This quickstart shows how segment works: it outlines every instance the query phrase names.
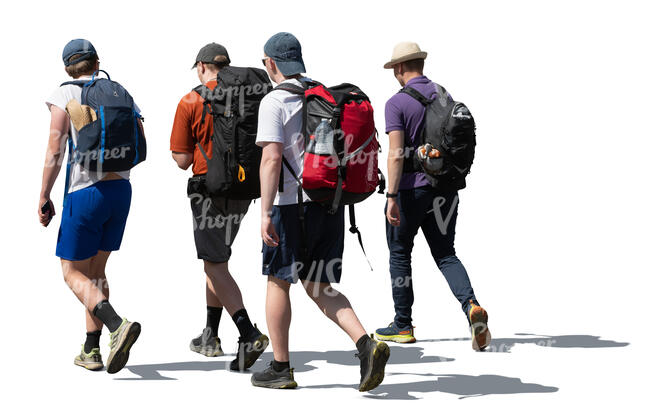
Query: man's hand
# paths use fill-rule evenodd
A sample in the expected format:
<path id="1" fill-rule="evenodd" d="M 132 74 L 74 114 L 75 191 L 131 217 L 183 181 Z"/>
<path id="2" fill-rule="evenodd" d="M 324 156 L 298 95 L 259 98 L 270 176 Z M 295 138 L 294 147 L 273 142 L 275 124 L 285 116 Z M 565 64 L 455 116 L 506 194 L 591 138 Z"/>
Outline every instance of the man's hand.
<path id="1" fill-rule="evenodd" d="M 394 198 L 388 198 L 387 202 L 386 215 L 388 221 L 391 225 L 396 227 L 400 225 L 400 216 L 399 207 L 397 203 Z"/>
<path id="2" fill-rule="evenodd" d="M 270 247 L 277 247 L 279 242 L 279 238 L 277 234 L 274 226 L 271 219 L 270 215 L 265 215 L 262 219 L 261 230 L 261 234 L 264 244 Z"/>
<path id="3" fill-rule="evenodd" d="M 38 210 L 39 222 L 45 227 L 47 227 L 51 221 L 52 218 L 55 214 L 54 205 L 48 197 L 40 197 L 38 206 Z M 42 208 L 47 202 L 50 208 L 49 212 L 43 213 Z"/>

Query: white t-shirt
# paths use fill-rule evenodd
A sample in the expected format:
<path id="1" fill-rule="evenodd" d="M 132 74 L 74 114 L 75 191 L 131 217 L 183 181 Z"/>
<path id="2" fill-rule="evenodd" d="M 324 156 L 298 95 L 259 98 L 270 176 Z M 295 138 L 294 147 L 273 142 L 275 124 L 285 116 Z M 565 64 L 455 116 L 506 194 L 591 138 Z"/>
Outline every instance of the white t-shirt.
<path id="1" fill-rule="evenodd" d="M 258 145 L 267 142 L 284 143 L 283 155 L 298 177 L 302 180 L 304 149 L 304 138 L 302 134 L 302 97 L 284 90 L 273 90 L 262 99 L 259 110 L 258 127 L 256 141 Z M 298 204 L 297 195 L 298 183 L 283 163 L 284 190 L 276 194 L 274 205 Z M 301 86 L 300 82 L 296 79 L 290 79 L 283 82 Z M 303 192 L 303 201 L 309 201 L 308 196 Z"/>
<path id="2" fill-rule="evenodd" d="M 70 193 L 90 186 L 103 179 L 107 173 L 99 173 L 87 170 L 77 163 L 73 163 L 70 167 L 70 171 L 68 193 Z M 68 102 L 75 98 L 81 104 L 81 96 L 82 88 L 76 85 L 65 85 L 57 88 L 46 102 L 49 110 L 52 104 L 56 106 L 64 111 Z M 77 146 L 78 132 L 70 121 L 69 132 L 75 146 Z M 126 171 L 116 172 L 125 179 L 129 179 L 130 175 L 130 171 Z M 77 80 L 90 80 L 91 76 L 82 76 Z M 136 105 L 135 110 L 140 112 Z M 68 147 L 66 142 L 66 148 Z"/>

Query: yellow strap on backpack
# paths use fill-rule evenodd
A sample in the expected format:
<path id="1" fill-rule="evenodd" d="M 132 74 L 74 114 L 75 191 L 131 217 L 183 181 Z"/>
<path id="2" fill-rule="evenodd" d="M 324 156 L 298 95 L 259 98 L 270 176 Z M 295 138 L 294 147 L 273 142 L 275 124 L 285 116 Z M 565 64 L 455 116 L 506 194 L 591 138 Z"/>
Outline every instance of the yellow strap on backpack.
<path id="1" fill-rule="evenodd" d="M 240 182 L 241 182 L 245 181 L 246 177 L 245 175 L 245 171 L 241 165 L 239 163 L 238 165 L 239 168 L 238 173 L 238 178 Z"/>

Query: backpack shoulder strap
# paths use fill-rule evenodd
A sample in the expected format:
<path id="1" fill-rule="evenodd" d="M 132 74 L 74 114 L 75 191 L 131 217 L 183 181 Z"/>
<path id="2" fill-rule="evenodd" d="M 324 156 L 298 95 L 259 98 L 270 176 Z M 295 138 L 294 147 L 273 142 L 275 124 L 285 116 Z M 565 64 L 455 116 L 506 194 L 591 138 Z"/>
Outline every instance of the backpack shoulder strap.
<path id="1" fill-rule="evenodd" d="M 201 124 L 204 124 L 205 116 L 207 112 L 207 105 L 210 105 L 209 98 L 212 91 L 206 85 L 201 84 L 191 90 L 197 93 L 203 100 L 203 108 L 201 118 Z M 200 148 L 200 143 L 199 146 Z"/>
<path id="2" fill-rule="evenodd" d="M 293 84 L 287 83 L 281 83 L 276 86 L 273 90 L 282 90 L 298 95 L 304 95 L 306 89 L 305 87 L 301 87 Z"/>
<path id="3" fill-rule="evenodd" d="M 425 97 L 425 96 L 415 89 L 407 86 L 407 87 L 402 88 L 399 92 L 400 93 L 404 93 L 412 97 L 425 106 L 433 102 L 433 100 Z"/>
<path id="4" fill-rule="evenodd" d="M 73 85 L 80 86 L 78 87 L 83 87 L 87 82 L 88 81 L 78 80 L 75 80 L 71 81 L 64 82 L 59 86 Z"/>

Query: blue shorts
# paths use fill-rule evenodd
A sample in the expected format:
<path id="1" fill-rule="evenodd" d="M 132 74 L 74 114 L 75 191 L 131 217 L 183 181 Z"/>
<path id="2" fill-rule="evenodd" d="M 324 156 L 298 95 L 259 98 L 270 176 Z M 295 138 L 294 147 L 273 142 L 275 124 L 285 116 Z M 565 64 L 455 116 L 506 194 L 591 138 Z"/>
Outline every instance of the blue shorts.
<path id="1" fill-rule="evenodd" d="M 326 209 L 316 202 L 308 202 L 304 204 L 306 257 L 301 259 L 301 235 L 297 204 L 278 206 L 273 206 L 271 219 L 279 238 L 279 243 L 277 247 L 270 247 L 263 244 L 263 266 L 262 273 L 292 283 L 297 283 L 298 279 L 308 281 L 324 283 L 338 283 L 341 277 L 342 265 L 342 258 L 344 247 L 344 208 L 340 207 L 334 215 L 329 214 Z"/>
<path id="2" fill-rule="evenodd" d="M 64 203 L 56 250 L 56 255 L 64 260 L 77 261 L 84 260 L 95 256 L 99 250 L 106 251 L 112 251 L 119 250 L 121 243 L 130 207 L 131 197 L 131 185 L 127 179 L 101 181 L 93 185 L 68 194 Z"/>

